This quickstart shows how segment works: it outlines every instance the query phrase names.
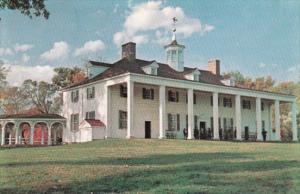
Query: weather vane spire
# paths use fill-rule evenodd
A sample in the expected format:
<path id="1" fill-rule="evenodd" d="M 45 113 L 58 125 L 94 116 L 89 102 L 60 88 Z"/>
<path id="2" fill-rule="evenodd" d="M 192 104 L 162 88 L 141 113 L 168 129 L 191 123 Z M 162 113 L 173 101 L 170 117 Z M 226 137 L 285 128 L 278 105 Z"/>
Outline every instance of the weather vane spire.
<path id="1" fill-rule="evenodd" d="M 176 39 L 176 32 L 175 34 L 176 30 L 176 22 L 178 21 L 176 17 L 174 17 L 172 18 L 173 22 L 173 26 L 172 33 L 173 31 L 172 41 L 175 41 Z"/>

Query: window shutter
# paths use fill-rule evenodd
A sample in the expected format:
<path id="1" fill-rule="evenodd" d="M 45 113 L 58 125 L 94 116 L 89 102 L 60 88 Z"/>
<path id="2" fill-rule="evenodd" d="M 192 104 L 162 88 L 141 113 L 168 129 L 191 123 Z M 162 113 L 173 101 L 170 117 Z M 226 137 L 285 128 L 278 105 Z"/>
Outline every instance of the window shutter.
<path id="1" fill-rule="evenodd" d="M 179 93 L 180 92 L 176 91 L 176 102 L 179 102 Z"/>
<path id="2" fill-rule="evenodd" d="M 210 100 L 211 98 L 211 106 L 213 106 L 213 96 L 211 96 Z"/>
<path id="3" fill-rule="evenodd" d="M 120 97 L 123 97 L 123 85 L 120 85 Z"/>
<path id="4" fill-rule="evenodd" d="M 194 92 L 193 97 L 194 104 L 196 104 L 196 99 L 197 101 L 196 94 Z"/>
<path id="5" fill-rule="evenodd" d="M 171 93 L 170 89 L 168 92 L 168 101 L 172 101 L 170 99 Z"/>
<path id="6" fill-rule="evenodd" d="M 198 125 L 197 127 L 198 123 L 198 116 L 196 115 L 194 115 L 194 129 L 198 129 Z"/>
<path id="7" fill-rule="evenodd" d="M 180 114 L 177 114 L 177 131 L 180 131 Z"/>
<path id="8" fill-rule="evenodd" d="M 171 130 L 171 114 L 168 114 L 168 130 Z"/>
<path id="9" fill-rule="evenodd" d="M 143 90 L 143 99 L 147 98 L 145 97 L 146 95 L 146 88 L 143 88 L 142 92 Z"/>
<path id="10" fill-rule="evenodd" d="M 188 115 L 186 115 L 186 128 L 188 128 Z"/>
<path id="11" fill-rule="evenodd" d="M 154 99 L 154 89 L 151 89 L 151 99 Z"/>

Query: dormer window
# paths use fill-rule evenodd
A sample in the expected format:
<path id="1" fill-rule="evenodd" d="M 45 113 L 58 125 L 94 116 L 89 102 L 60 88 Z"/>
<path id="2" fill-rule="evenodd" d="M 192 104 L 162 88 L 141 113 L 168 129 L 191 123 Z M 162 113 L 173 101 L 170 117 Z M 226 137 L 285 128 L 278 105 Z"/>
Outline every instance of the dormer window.
<path id="1" fill-rule="evenodd" d="M 194 81 L 199 81 L 199 75 L 198 74 L 194 74 Z"/>
<path id="2" fill-rule="evenodd" d="M 147 65 L 142 68 L 145 73 L 151 75 L 157 75 L 157 72 L 159 65 L 154 61 L 152 62 L 151 63 Z"/>
<path id="3" fill-rule="evenodd" d="M 157 68 L 153 67 L 151 67 L 151 75 L 157 75 Z"/>

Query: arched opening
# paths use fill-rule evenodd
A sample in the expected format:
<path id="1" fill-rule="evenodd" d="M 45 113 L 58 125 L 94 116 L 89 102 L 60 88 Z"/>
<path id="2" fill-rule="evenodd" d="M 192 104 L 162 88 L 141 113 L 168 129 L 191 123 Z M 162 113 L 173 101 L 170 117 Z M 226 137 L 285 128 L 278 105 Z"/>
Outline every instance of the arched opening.
<path id="1" fill-rule="evenodd" d="M 19 128 L 21 133 L 20 134 L 20 144 L 30 144 L 30 131 L 31 127 L 29 123 L 27 122 L 22 122 L 21 124 L 20 122 Z"/>
<path id="2" fill-rule="evenodd" d="M 13 122 L 9 122 L 5 124 L 5 126 L 4 131 L 5 129 L 4 136 L 4 144 L 8 144 L 10 145 L 14 143 L 15 143 L 16 140 L 15 135 L 15 129 L 14 131 L 15 124 Z"/>
<path id="3" fill-rule="evenodd" d="M 51 138 L 53 142 L 53 144 L 62 144 L 63 136 L 63 124 L 58 122 L 54 123 L 53 123 L 51 127 Z"/>
<path id="4" fill-rule="evenodd" d="M 41 145 L 48 144 L 48 128 L 46 123 L 42 122 L 39 122 L 35 124 L 34 127 L 33 140 L 33 144 L 37 145 Z"/>

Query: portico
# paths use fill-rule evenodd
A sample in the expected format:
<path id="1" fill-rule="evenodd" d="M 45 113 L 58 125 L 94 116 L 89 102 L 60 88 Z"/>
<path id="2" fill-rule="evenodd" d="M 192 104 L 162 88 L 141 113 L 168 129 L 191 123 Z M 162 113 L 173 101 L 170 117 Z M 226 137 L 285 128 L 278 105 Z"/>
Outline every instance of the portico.
<path id="1" fill-rule="evenodd" d="M 154 89 L 157 102 L 148 102 L 153 104 L 153 108 L 157 108 L 157 123 L 158 135 L 151 137 L 160 139 L 167 138 L 166 134 L 171 132 L 167 124 L 168 118 L 168 114 L 178 111 L 180 120 L 178 121 L 179 129 L 176 133 L 178 139 L 178 134 L 182 133 L 183 126 L 182 119 L 186 113 L 187 119 L 188 139 L 194 139 L 195 122 L 199 125 L 195 120 L 196 117 L 200 121 L 206 117 L 212 117 L 213 122 L 212 125 L 212 139 L 216 140 L 220 140 L 220 129 L 226 127 L 223 123 L 222 128 L 220 121 L 225 115 L 224 110 L 230 111 L 234 125 L 232 129 L 234 140 L 242 140 L 249 139 L 257 141 L 263 141 L 262 130 L 269 132 L 267 140 L 274 141 L 280 141 L 280 102 L 285 103 L 290 103 L 292 106 L 292 118 L 293 140 L 297 141 L 296 111 L 294 97 L 286 95 L 281 95 L 268 92 L 242 89 L 223 86 L 208 86 L 205 84 L 192 82 L 186 83 L 176 80 L 169 80 L 152 76 L 131 74 L 127 74 L 112 82 L 114 84 L 106 86 L 108 91 L 112 85 L 127 84 L 127 97 L 126 101 L 127 121 L 126 138 L 137 137 L 134 131 L 141 130 L 142 126 L 137 129 L 137 122 L 143 115 L 136 111 L 136 106 L 141 106 L 140 102 L 136 101 L 137 96 L 143 94 L 138 88 L 145 87 L 149 87 Z M 180 99 L 179 102 L 169 102 L 168 97 L 168 91 L 178 90 Z M 270 118 L 271 112 L 269 112 L 273 103 L 275 110 L 275 138 L 272 138 L 272 124 Z M 207 107 L 202 106 L 201 102 L 206 103 L 205 98 L 202 98 L 201 93 L 204 93 L 212 99 L 211 112 L 207 111 Z M 223 107 L 224 98 L 229 98 L 232 105 L 227 109 Z M 249 125 L 248 138 L 245 131 L 246 125 Z M 209 112 L 201 118 L 202 112 Z M 183 95 L 186 95 L 187 99 L 184 99 Z M 227 121 L 227 129 L 230 124 Z M 207 118 L 205 123 L 208 125 Z M 176 105 L 178 108 L 173 109 Z M 249 105 L 245 102 L 249 101 Z M 193 101 L 197 99 L 196 103 Z M 139 85 L 139 87 L 134 86 Z"/>

